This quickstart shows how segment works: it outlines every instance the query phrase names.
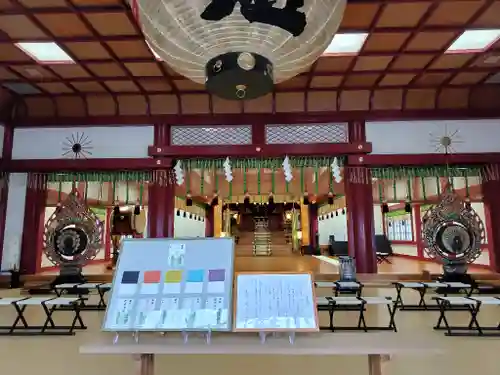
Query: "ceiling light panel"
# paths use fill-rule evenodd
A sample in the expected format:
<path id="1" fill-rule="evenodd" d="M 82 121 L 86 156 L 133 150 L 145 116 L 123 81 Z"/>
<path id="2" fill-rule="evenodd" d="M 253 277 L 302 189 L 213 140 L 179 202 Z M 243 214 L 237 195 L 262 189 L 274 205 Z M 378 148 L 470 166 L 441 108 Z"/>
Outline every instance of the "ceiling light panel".
<path id="1" fill-rule="evenodd" d="M 340 33 L 335 35 L 330 44 L 325 51 L 323 55 L 334 54 L 355 54 L 359 53 L 365 42 L 368 36 L 368 33 Z"/>
<path id="2" fill-rule="evenodd" d="M 459 52 L 469 53 L 474 52 L 481 52 L 488 48 L 500 38 L 500 29 L 485 29 L 483 30 L 468 30 L 462 33 L 453 43 L 446 52 L 448 53 Z"/>
<path id="3" fill-rule="evenodd" d="M 59 46 L 57 43 L 51 42 L 23 42 L 15 44 L 16 46 L 40 64 L 51 64 L 74 63 L 73 59 L 63 50 Z"/>

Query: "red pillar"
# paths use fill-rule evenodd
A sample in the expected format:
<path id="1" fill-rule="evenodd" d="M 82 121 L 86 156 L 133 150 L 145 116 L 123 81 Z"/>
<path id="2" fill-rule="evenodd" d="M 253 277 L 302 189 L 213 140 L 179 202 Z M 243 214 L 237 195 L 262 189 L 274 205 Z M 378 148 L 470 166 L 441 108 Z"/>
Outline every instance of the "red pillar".
<path id="1" fill-rule="evenodd" d="M 348 167 L 344 170 L 347 208 L 348 246 L 349 246 L 349 254 L 355 258 L 357 272 L 362 273 L 377 273 L 377 263 L 375 249 L 374 238 L 375 232 L 374 228 L 373 207 L 373 202 L 371 178 L 371 173 L 369 169 L 365 167 Z"/>
<path id="2" fill-rule="evenodd" d="M 493 164 L 484 169 L 484 176 L 482 185 L 483 201 L 485 208 L 488 236 L 487 240 L 490 258 L 490 267 L 496 272 L 500 272 L 500 198 L 499 194 L 500 190 L 500 164 Z"/>
<path id="3" fill-rule="evenodd" d="M 160 181 L 156 181 L 149 186 L 148 191 L 148 226 L 150 238 L 174 237 L 175 201 L 175 187 L 171 182 L 166 180 Z M 170 125 L 164 124 L 156 124 L 154 130 L 154 147 L 170 146 Z M 171 169 L 171 160 L 164 158 L 158 158 L 158 160 L 165 169 Z"/>
<path id="4" fill-rule="evenodd" d="M 171 184 L 165 185 L 153 184 L 149 187 L 148 212 L 148 218 L 149 238 L 157 238 L 174 237 L 175 204 L 175 187 Z"/>
<path id="5" fill-rule="evenodd" d="M 105 231 L 104 235 L 105 251 L 105 255 L 104 259 L 108 262 L 111 258 L 111 227 L 111 216 L 113 208 L 111 207 L 106 207 Z"/>
<path id="6" fill-rule="evenodd" d="M 414 236 L 413 240 L 417 243 L 417 251 L 418 257 L 423 259 L 425 258 L 424 253 L 424 243 L 422 237 L 422 232 L 421 205 L 417 204 L 413 206 L 412 218 L 414 226 L 412 224 L 412 231 L 414 227 Z"/>
<path id="7" fill-rule="evenodd" d="M 214 210 L 212 206 L 208 205 L 207 204 L 205 222 L 206 220 L 205 229 L 205 236 L 208 237 L 214 237 Z"/>
<path id="8" fill-rule="evenodd" d="M 3 244 L 5 228 L 6 220 L 7 203 L 8 197 L 8 180 L 7 176 L 2 176 L 4 177 L 3 181 L 0 181 L 3 185 L 0 188 L 0 263 L 2 259 L 3 248 Z M 5 125 L 4 128 L 4 136 L 2 152 L 2 158 L 3 162 L 11 160 L 12 149 L 13 141 L 13 127 Z"/>
<path id="9" fill-rule="evenodd" d="M 345 188 L 346 194 L 348 238 L 349 254 L 355 257 L 356 268 L 358 273 L 377 273 L 377 262 L 375 250 L 375 234 L 374 225 L 372 181 L 370 169 L 363 167 L 359 167 L 345 166 L 344 171 Z M 348 127 L 349 133 L 349 143 L 366 142 L 365 126 L 365 122 L 351 122 Z M 365 155 L 360 153 L 359 158 Z"/>
<path id="10" fill-rule="evenodd" d="M 28 181 L 24 219 L 21 250 L 20 269 L 22 274 L 30 275 L 35 274 L 40 269 L 41 256 L 43 245 L 44 218 L 46 198 L 46 184 L 43 176 L 32 174 L 28 174 Z"/>

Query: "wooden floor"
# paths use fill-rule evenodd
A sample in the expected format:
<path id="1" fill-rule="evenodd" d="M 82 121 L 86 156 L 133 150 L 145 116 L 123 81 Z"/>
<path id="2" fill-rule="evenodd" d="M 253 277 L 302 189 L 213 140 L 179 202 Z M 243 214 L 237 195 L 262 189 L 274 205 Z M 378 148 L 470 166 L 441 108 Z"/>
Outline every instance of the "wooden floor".
<path id="1" fill-rule="evenodd" d="M 312 272 L 316 277 L 321 276 L 325 276 L 338 274 L 338 266 L 321 260 L 312 256 L 292 256 L 288 257 L 235 257 L 235 272 L 242 272 L 263 271 L 268 272 L 282 272 L 286 271 L 295 272 Z M 424 270 L 433 274 L 438 274 L 442 272 L 442 267 L 436 263 L 416 260 L 398 257 L 392 257 L 391 264 L 386 263 L 379 265 L 378 272 L 382 274 L 421 274 Z M 86 266 L 84 270 L 85 274 L 89 275 L 110 274 L 111 272 L 106 269 L 104 264 Z M 477 267 L 471 267 L 469 271 L 472 273 L 489 273 L 490 271 L 486 269 Z M 57 274 L 59 271 L 51 270 L 42 274 Z"/>
<path id="2" fill-rule="evenodd" d="M 112 337 L 99 332 L 103 316 L 103 312 L 83 312 L 83 319 L 89 327 L 87 331 L 79 332 L 73 337 L 0 337 L 1 374 L 10 374 L 65 375 L 69 372 L 73 375 L 134 375 L 134 365 L 131 358 L 119 356 L 83 356 L 78 353 L 80 345 L 98 340 L 104 337 L 111 341 Z M 410 339 L 413 335 L 424 336 L 432 340 L 444 350 L 443 355 L 422 357 L 402 356 L 395 356 L 383 364 L 384 375 L 441 375 L 445 374 L 466 375 L 477 373 L 484 375 L 499 375 L 498 353 L 500 352 L 500 339 L 470 338 L 447 338 L 440 332 L 435 332 L 431 327 L 436 323 L 438 316 L 436 312 L 397 312 L 396 319 L 399 331 L 393 334 L 405 339 Z M 206 375 L 252 375 L 259 374 L 292 375 L 314 374 L 321 375 L 339 374 L 352 375 L 369 375 L 365 358 L 354 356 L 309 357 L 293 356 L 221 356 L 195 356 L 157 357 L 156 375 L 170 374 L 181 375 L 201 374 Z M 496 324 L 500 316 L 500 310 L 485 305 L 479 317 L 482 322 Z M 367 313 L 368 323 L 386 322 L 386 310 L 372 305 Z M 0 325 L 10 323 L 15 318 L 12 306 L 0 306 Z M 42 315 L 39 307 L 29 306 L 25 316 L 33 323 L 41 322 Z M 352 324 L 356 318 L 355 314 L 345 312 L 339 316 L 338 324 Z M 366 295 L 393 295 L 393 290 L 366 289 Z M 455 312 L 452 321 L 464 323 L 469 321 L 465 312 Z M 68 312 L 56 312 L 54 318 L 69 321 Z M 0 291 L 0 296 L 17 295 L 19 291 Z M 409 291 L 405 297 L 416 300 L 416 293 Z M 328 314 L 320 313 L 320 319 L 324 324 Z"/>

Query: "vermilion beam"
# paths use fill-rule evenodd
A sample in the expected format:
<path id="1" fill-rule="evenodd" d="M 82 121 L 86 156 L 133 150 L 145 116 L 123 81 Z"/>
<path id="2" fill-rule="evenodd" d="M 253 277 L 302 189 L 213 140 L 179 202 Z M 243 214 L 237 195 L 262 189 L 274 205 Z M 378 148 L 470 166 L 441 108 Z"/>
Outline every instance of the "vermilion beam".
<path id="1" fill-rule="evenodd" d="M 365 155 L 360 158 L 359 156 L 348 156 L 348 165 L 363 165 L 372 167 L 381 166 L 412 166 L 435 165 L 447 165 L 445 164 L 462 165 L 500 163 L 500 153 L 473 153 L 469 154 L 453 154 L 449 155 L 439 154 L 414 154 L 382 155 Z"/>
<path id="2" fill-rule="evenodd" d="M 372 151 L 372 143 L 360 142 L 358 143 L 341 143 L 329 144 L 325 143 L 305 144 L 286 144 L 280 145 L 276 144 L 268 145 L 270 144 L 237 145 L 233 146 L 223 145 L 214 145 L 210 147 L 204 146 L 167 146 L 159 147 L 151 146 L 148 151 L 150 156 L 158 156 L 183 158 L 196 157 L 221 158 L 230 157 L 272 157 L 297 156 L 343 155 L 350 154 L 368 153 Z"/>
<path id="3" fill-rule="evenodd" d="M 63 127 L 72 126 L 86 127 L 97 126 L 122 126 L 144 124 L 167 123 L 179 125 L 201 126 L 214 125 L 222 126 L 227 125 L 246 125 L 255 123 L 268 124 L 297 124 L 360 121 L 391 121 L 431 119 L 435 120 L 444 119 L 448 120 L 482 118 L 500 118 L 500 108 L 495 109 L 442 109 L 420 110 L 387 110 L 365 111 L 337 111 L 318 113 L 305 112 L 266 114 L 240 114 L 170 115 L 157 115 L 147 116 L 143 115 L 119 116 L 60 117 L 56 118 L 25 118 L 13 120 L 14 127 L 50 127 L 59 126 Z"/>
<path id="4" fill-rule="evenodd" d="M 84 171 L 113 171 L 138 170 L 146 170 L 167 168 L 169 160 L 161 160 L 160 164 L 151 158 L 124 158 L 104 159 L 81 159 L 77 160 L 73 159 L 64 160 L 58 159 L 32 159 L 5 161 L 0 164 L 2 170 L 12 172 L 55 172 Z"/>

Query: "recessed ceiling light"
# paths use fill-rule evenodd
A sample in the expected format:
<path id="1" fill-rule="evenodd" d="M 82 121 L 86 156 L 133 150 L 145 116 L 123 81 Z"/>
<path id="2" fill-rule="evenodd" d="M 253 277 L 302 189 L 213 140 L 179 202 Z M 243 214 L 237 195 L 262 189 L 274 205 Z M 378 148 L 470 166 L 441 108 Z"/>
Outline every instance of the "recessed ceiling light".
<path id="1" fill-rule="evenodd" d="M 150 43 L 149 44 L 146 40 L 146 43 L 149 49 L 157 60 L 162 61 L 162 59 L 158 54 L 153 48 Z"/>
<path id="2" fill-rule="evenodd" d="M 19 43 L 14 44 L 24 52 L 39 63 L 45 64 L 49 64 L 74 63 L 73 59 L 54 42 L 23 42 Z"/>
<path id="3" fill-rule="evenodd" d="M 368 36 L 368 33 L 341 33 L 335 35 L 330 44 L 325 51 L 324 54 L 354 54 L 360 51 Z"/>
<path id="4" fill-rule="evenodd" d="M 481 52 L 488 48 L 500 38 L 500 29 L 485 29 L 481 30 L 468 30 L 462 33 L 453 43 L 446 52 L 466 52 L 470 53 L 477 52 Z"/>

